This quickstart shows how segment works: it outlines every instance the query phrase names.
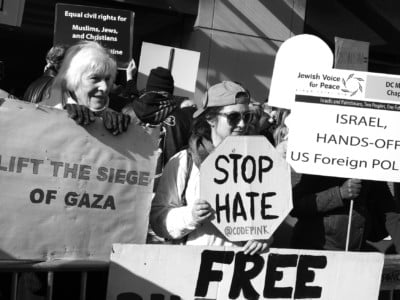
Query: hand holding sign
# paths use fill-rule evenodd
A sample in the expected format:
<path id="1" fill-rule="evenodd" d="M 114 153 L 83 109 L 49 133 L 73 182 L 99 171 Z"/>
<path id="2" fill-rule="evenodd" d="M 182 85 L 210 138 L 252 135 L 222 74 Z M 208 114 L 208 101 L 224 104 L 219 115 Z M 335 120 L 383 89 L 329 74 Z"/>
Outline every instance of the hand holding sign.
<path id="1" fill-rule="evenodd" d="M 200 199 L 198 199 L 194 204 L 192 208 L 192 213 L 193 219 L 196 224 L 201 224 L 206 221 L 210 219 L 214 214 L 211 206 L 207 201 Z"/>
<path id="2" fill-rule="evenodd" d="M 357 198 L 360 194 L 362 183 L 360 179 L 348 179 L 348 180 L 344 182 L 342 186 L 340 188 L 340 194 L 343 200 L 349 200 Z"/>

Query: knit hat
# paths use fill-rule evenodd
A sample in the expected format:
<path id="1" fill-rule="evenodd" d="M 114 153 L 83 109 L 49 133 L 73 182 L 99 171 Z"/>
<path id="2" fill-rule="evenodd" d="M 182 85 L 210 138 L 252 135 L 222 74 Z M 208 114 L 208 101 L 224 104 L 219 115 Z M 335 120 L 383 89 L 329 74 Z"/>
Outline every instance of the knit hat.
<path id="1" fill-rule="evenodd" d="M 151 70 L 147 81 L 146 87 L 146 91 L 164 91 L 173 94 L 174 88 L 174 80 L 171 73 L 168 69 L 162 67 L 158 67 Z"/>
<path id="2" fill-rule="evenodd" d="M 225 106 L 230 105 L 242 103 L 250 104 L 250 96 L 246 90 L 240 85 L 234 82 L 230 81 L 223 81 L 210 87 L 203 97 L 202 100 L 202 105 L 193 115 L 194 119 L 200 115 L 209 107 Z M 243 99 L 235 97 L 241 92 L 245 92 L 248 96 Z"/>
<path id="3" fill-rule="evenodd" d="M 174 111 L 178 106 L 180 102 L 179 98 L 172 97 L 171 95 L 165 92 L 146 92 L 139 97 L 139 99 L 134 100 L 132 104 L 134 112 L 137 116 L 142 122 L 151 124 L 156 125 L 160 123 Z"/>

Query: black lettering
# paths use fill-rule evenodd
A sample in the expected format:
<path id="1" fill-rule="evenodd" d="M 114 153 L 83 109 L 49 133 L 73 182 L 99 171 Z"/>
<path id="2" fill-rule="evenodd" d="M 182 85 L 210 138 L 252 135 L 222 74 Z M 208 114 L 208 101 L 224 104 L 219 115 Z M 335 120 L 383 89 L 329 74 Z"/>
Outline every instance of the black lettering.
<path id="1" fill-rule="evenodd" d="M 272 253 L 268 255 L 267 268 L 264 289 L 263 294 L 264 298 L 272 299 L 275 298 L 286 298 L 290 299 L 292 294 L 293 288 L 291 287 L 275 287 L 275 282 L 282 280 L 283 276 L 283 271 L 278 271 L 277 268 L 296 267 L 298 255 L 292 255 L 274 254 Z"/>
<path id="2" fill-rule="evenodd" d="M 148 172 L 140 172 L 139 181 L 139 183 L 138 184 L 143 186 L 147 186 L 149 183 L 149 179 L 150 173 Z"/>
<path id="3" fill-rule="evenodd" d="M 258 197 L 259 195 L 259 193 L 255 192 L 247 192 L 246 195 L 248 197 L 250 197 L 250 211 L 251 219 L 254 220 L 255 214 L 255 208 L 254 201 L 255 197 Z"/>
<path id="4" fill-rule="evenodd" d="M 326 256 L 300 255 L 299 261 L 297 269 L 297 277 L 294 298 L 297 299 L 303 299 L 320 298 L 322 293 L 322 287 L 318 286 L 307 286 L 306 284 L 314 281 L 315 277 L 315 273 L 308 268 L 320 269 L 324 269 L 327 265 L 327 260 Z"/>
<path id="5" fill-rule="evenodd" d="M 266 204 L 266 199 L 269 197 L 275 196 L 277 194 L 274 192 L 266 192 L 268 193 L 263 193 L 262 196 L 261 213 L 262 219 L 267 220 L 265 219 L 269 220 L 278 218 L 278 216 L 276 215 L 270 215 L 265 211 L 268 209 L 272 207 L 272 205 L 268 204 Z"/>
<path id="6" fill-rule="evenodd" d="M 80 165 L 79 170 L 79 174 L 78 179 L 87 180 L 91 179 L 90 178 L 90 176 L 91 166 L 87 165 Z"/>
<path id="7" fill-rule="evenodd" d="M 228 179 L 229 174 L 227 170 L 220 167 L 219 164 L 220 160 L 222 159 L 229 163 L 229 161 L 228 157 L 224 156 L 225 155 L 219 155 L 215 161 L 215 166 L 216 170 L 220 171 L 225 174 L 225 177 L 221 179 L 214 178 L 214 182 L 218 184 L 222 184 L 226 182 Z"/>
<path id="8" fill-rule="evenodd" d="M 264 266 L 264 259 L 259 255 L 246 255 L 242 252 L 236 253 L 234 269 L 233 276 L 229 293 L 229 299 L 236 299 L 239 297 L 241 290 L 243 290 L 243 294 L 246 299 L 258 299 L 259 295 L 252 285 L 250 280 L 256 277 L 262 270 Z M 246 271 L 246 266 L 248 262 L 252 262 L 253 266 L 252 268 Z"/>
<path id="9" fill-rule="evenodd" d="M 105 167 L 99 167 L 98 170 L 98 176 L 96 177 L 99 181 L 103 181 L 107 180 L 107 170 L 109 170 Z"/>
<path id="10" fill-rule="evenodd" d="M 17 163 L 17 169 L 16 171 L 17 173 L 21 173 L 22 172 L 22 168 L 28 166 L 29 159 L 28 158 L 20 157 L 19 156 Z"/>
<path id="11" fill-rule="evenodd" d="M 125 177 L 126 171 L 121 169 L 117 169 L 115 179 L 115 183 L 119 183 L 123 184 L 125 181 Z"/>
<path id="12" fill-rule="evenodd" d="M 216 270 L 212 270 L 213 263 L 231 264 L 234 258 L 234 251 L 220 251 L 204 250 L 201 255 L 201 263 L 195 291 L 195 297 L 204 297 L 207 295 L 208 289 L 210 282 L 214 281 L 218 282 L 222 280 L 223 275 L 223 271 Z"/>
<path id="13" fill-rule="evenodd" d="M 46 204 L 50 204 L 51 200 L 57 199 L 56 198 L 57 190 L 48 190 L 46 196 L 46 200 L 45 202 Z"/>
<path id="14" fill-rule="evenodd" d="M 90 206 L 89 195 L 86 193 L 84 193 L 81 198 L 79 203 L 78 206 L 79 207 L 86 206 L 84 207 L 90 208 Z"/>
<path id="15" fill-rule="evenodd" d="M 63 166 L 63 162 L 51 161 L 50 164 L 51 165 L 53 166 L 53 177 L 58 177 L 58 174 L 59 168 Z"/>
<path id="16" fill-rule="evenodd" d="M 247 220 L 247 217 L 245 209 L 243 203 L 242 199 L 239 192 L 237 192 L 233 201 L 233 206 L 232 210 L 233 216 L 233 221 L 236 222 L 238 216 L 240 216 L 245 220 Z"/>
<path id="17" fill-rule="evenodd" d="M 233 161 L 233 179 L 234 183 L 237 183 L 238 173 L 238 160 L 244 155 L 238 154 L 230 154 L 229 156 Z"/>
<path id="18" fill-rule="evenodd" d="M 104 204 L 103 209 L 104 209 L 111 208 L 109 209 L 115 210 L 116 209 L 115 204 L 114 197 L 110 195 L 109 195 L 106 200 Z"/>
<path id="19" fill-rule="evenodd" d="M 256 174 L 256 163 L 254 158 L 250 156 L 246 156 L 243 160 L 241 167 L 242 175 L 243 180 L 247 183 L 251 183 L 254 181 Z M 251 175 L 250 177 L 246 177 L 247 161 L 251 161 L 252 165 L 251 170 Z"/>
<path id="20" fill-rule="evenodd" d="M 230 209 L 229 198 L 229 194 L 226 194 L 225 199 L 225 205 L 220 205 L 220 195 L 218 194 L 216 194 L 216 210 L 215 208 L 217 218 L 217 222 L 220 223 L 221 219 L 220 214 L 221 211 L 225 210 L 226 212 L 226 219 L 229 224 L 230 220 Z"/>
<path id="21" fill-rule="evenodd" d="M 64 174 L 63 178 L 68 178 L 69 173 L 71 176 L 71 178 L 75 178 L 77 177 L 78 169 L 78 164 L 73 164 L 71 168 L 69 164 L 70 163 L 65 163 Z"/>
<path id="22" fill-rule="evenodd" d="M 74 192 L 68 192 L 65 197 L 65 204 L 69 206 L 75 206 L 77 203 L 77 198 L 78 194 Z"/>
<path id="23" fill-rule="evenodd" d="M 128 183 L 128 184 L 132 185 L 137 184 L 138 175 L 137 171 L 129 171 L 127 174 L 126 179 Z"/>
<path id="24" fill-rule="evenodd" d="M 38 174 L 39 166 L 39 165 L 44 163 L 44 161 L 42 160 L 35 159 L 31 159 L 31 161 L 33 165 L 33 174 Z"/>
<path id="25" fill-rule="evenodd" d="M 103 198 L 105 196 L 98 194 L 94 194 L 93 196 L 95 199 L 91 205 L 91 208 L 101 208 L 99 209 L 103 208 L 102 206 L 98 204 Z"/>
<path id="26" fill-rule="evenodd" d="M 108 182 L 111 182 L 109 183 L 113 182 L 114 178 L 114 174 L 115 170 L 114 168 L 110 168 L 109 176 L 108 178 Z"/>
<path id="27" fill-rule="evenodd" d="M 33 203 L 37 204 L 42 202 L 44 198 L 44 191 L 38 188 L 33 190 L 32 190 L 30 194 L 30 201 Z"/>
<path id="28" fill-rule="evenodd" d="M 272 169 L 273 165 L 273 161 L 270 157 L 266 156 L 259 156 L 259 173 L 259 182 L 262 183 L 263 173 L 267 173 L 268 172 Z M 268 162 L 267 166 L 263 166 L 263 162 L 266 161 Z"/>

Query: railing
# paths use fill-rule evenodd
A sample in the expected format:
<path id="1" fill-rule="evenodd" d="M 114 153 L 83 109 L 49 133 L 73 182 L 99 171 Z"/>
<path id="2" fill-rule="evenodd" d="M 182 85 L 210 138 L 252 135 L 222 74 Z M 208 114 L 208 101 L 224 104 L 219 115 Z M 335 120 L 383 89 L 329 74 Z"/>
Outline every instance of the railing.
<path id="1" fill-rule="evenodd" d="M 50 300 L 57 300 L 53 298 L 54 288 L 54 279 L 55 273 L 68 272 L 80 272 L 80 283 L 79 300 L 86 300 L 88 291 L 87 292 L 88 273 L 97 272 L 108 272 L 109 263 L 102 261 L 80 261 L 56 260 L 49 262 L 16 261 L 0 261 L 0 272 L 4 273 L 5 272 L 10 273 L 12 278 L 11 282 L 10 295 L 10 300 L 17 300 L 18 291 L 21 274 L 32 272 L 47 272 L 47 280 L 44 284 L 47 286 L 45 299 Z M 104 295 L 101 295 L 101 298 L 96 297 L 97 300 L 106 299 L 105 288 L 104 289 Z"/>

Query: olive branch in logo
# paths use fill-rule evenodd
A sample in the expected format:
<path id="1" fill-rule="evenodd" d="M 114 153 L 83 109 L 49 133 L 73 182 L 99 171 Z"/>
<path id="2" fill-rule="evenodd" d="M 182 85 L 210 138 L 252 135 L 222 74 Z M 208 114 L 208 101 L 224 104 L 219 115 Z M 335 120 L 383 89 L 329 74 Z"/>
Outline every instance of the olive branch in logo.
<path id="1" fill-rule="evenodd" d="M 358 91 L 362 92 L 363 90 L 362 86 L 360 82 L 364 81 L 365 80 L 359 77 L 354 77 L 354 73 L 351 73 L 346 80 L 343 77 L 342 79 L 342 83 L 344 87 L 344 88 L 341 89 L 341 91 L 347 93 L 351 93 L 350 96 L 354 96 Z M 355 82 L 357 83 L 355 88 L 350 90 L 348 87 L 350 83 L 354 83 Z M 357 85 L 358 83 L 358 87 Z"/>

